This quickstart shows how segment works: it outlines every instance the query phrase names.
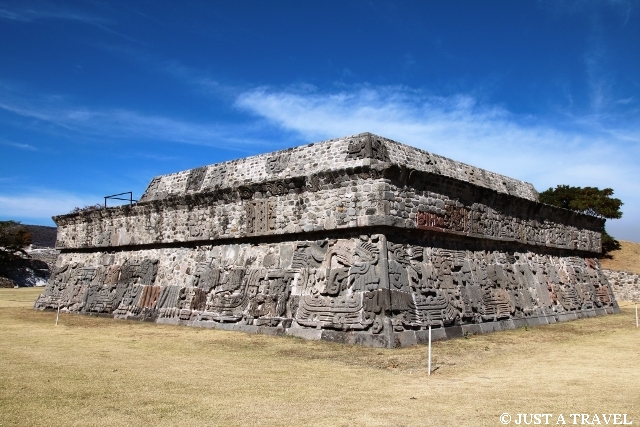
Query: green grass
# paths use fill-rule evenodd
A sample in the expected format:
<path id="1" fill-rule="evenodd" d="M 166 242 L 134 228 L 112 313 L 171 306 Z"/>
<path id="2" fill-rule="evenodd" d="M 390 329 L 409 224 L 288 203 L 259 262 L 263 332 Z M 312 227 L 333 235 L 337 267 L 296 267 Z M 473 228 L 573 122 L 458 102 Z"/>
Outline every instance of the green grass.
<path id="1" fill-rule="evenodd" d="M 0 426 L 302 426 L 498 426 L 501 413 L 627 413 L 627 420 L 640 425 L 640 330 L 636 328 L 632 306 L 623 307 L 623 314 L 538 327 L 434 343 L 434 374 L 427 376 L 427 347 L 421 346 L 399 349 L 374 349 L 297 339 L 125 321 L 61 313 L 59 326 L 55 326 L 55 313 L 34 311 L 30 308 L 40 289 L 2 289 L 0 299 Z"/>

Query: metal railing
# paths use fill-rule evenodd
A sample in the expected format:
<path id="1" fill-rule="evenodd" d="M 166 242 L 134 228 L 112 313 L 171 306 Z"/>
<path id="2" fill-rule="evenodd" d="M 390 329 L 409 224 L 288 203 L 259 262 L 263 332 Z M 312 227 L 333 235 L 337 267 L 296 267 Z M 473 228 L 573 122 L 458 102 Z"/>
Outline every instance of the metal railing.
<path id="1" fill-rule="evenodd" d="M 138 202 L 132 198 L 132 192 L 124 192 L 122 193 L 116 194 L 108 196 L 104 196 L 104 206 L 106 209 L 107 205 L 107 199 L 120 200 L 129 201 L 131 206 L 134 202 Z M 126 195 L 124 194 L 129 194 L 129 198 L 122 198 L 116 196 Z"/>

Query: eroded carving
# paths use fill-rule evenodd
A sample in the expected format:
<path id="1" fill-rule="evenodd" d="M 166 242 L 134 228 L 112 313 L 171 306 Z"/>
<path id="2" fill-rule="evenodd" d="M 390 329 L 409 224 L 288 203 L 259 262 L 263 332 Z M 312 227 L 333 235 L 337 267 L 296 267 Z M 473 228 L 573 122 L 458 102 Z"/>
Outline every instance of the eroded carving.
<path id="1" fill-rule="evenodd" d="M 205 166 L 201 167 L 195 168 L 190 171 L 186 186 L 186 191 L 199 191 L 201 188 L 205 178 L 207 168 L 208 167 Z"/>
<path id="2" fill-rule="evenodd" d="M 209 176 L 205 183 L 206 188 L 210 190 L 217 190 L 223 187 L 224 182 L 226 177 L 227 171 L 226 167 L 222 166 L 217 167 L 213 168 L 209 171 Z"/>
<path id="3" fill-rule="evenodd" d="M 284 153 L 267 158 L 265 165 L 267 172 L 271 174 L 282 172 L 287 167 L 290 157 L 290 153 Z"/>
<path id="4" fill-rule="evenodd" d="M 444 215 L 439 215 L 435 213 L 429 212 L 417 212 L 417 227 L 422 229 L 439 231 L 445 227 L 445 220 Z"/>
<path id="5" fill-rule="evenodd" d="M 267 200 L 255 200 L 247 202 L 245 206 L 246 214 L 246 229 L 247 233 L 264 233 L 269 231 L 275 229 L 275 205 L 271 202 Z"/>
<path id="6" fill-rule="evenodd" d="M 385 162 L 389 161 L 389 157 L 387 149 L 384 143 L 381 139 L 367 133 L 366 135 L 356 138 L 350 141 L 348 147 L 347 159 L 362 159 L 367 158 L 379 160 Z"/>

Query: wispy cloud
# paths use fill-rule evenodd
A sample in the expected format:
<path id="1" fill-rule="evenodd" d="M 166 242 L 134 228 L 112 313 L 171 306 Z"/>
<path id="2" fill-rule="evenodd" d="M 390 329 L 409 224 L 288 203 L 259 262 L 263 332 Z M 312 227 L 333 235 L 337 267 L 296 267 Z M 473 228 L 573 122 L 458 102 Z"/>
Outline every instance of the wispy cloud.
<path id="1" fill-rule="evenodd" d="M 180 157 L 176 156 L 171 156 L 152 153 L 135 153 L 134 155 L 141 158 L 149 159 L 161 162 L 175 162 L 175 161 L 180 159 Z"/>
<path id="2" fill-rule="evenodd" d="M 624 80 L 619 76 L 628 74 L 628 70 L 621 68 L 615 57 L 621 53 L 620 47 L 614 44 L 613 40 L 625 33 L 633 38 L 632 33 L 626 28 L 633 11 L 634 2 L 629 0 L 610 0 L 598 2 L 561 1 L 548 3 L 546 6 L 561 14 L 577 15 L 587 23 L 589 28 L 586 40 L 586 47 L 582 57 L 590 102 L 589 106 L 593 114 L 607 114 L 610 110 L 634 101 L 632 98 L 628 98 L 621 84 Z M 633 75 L 627 77 L 633 79 Z"/>
<path id="3" fill-rule="evenodd" d="M 550 122 L 528 116 L 523 117 L 513 114 L 501 107 L 481 104 L 469 95 L 438 97 L 404 87 L 382 87 L 360 86 L 327 93 L 312 90 L 260 88 L 243 93 L 236 101 L 236 106 L 261 118 L 285 130 L 297 133 L 304 139 L 315 140 L 369 131 L 442 155 L 533 183 L 540 190 L 560 184 L 614 188 L 624 202 L 625 218 L 621 221 L 637 225 L 640 212 L 640 129 L 636 123 L 614 129 L 604 123 L 584 118 L 566 117 L 561 121 Z M 640 242 L 640 226 L 633 237 Z"/>
<path id="4" fill-rule="evenodd" d="M 89 24 L 104 24 L 110 22 L 107 19 L 94 15 L 72 10 L 60 8 L 52 4 L 49 4 L 37 9 L 31 8 L 19 8 L 12 10 L 5 8 L 0 8 L 0 19 L 22 22 L 32 22 L 40 20 L 66 20 L 77 21 Z"/>
<path id="5" fill-rule="evenodd" d="M 197 87 L 200 90 L 205 90 L 206 94 L 217 93 L 229 86 L 222 85 L 210 76 L 205 73 L 186 66 L 176 61 L 164 61 L 152 60 L 150 59 L 149 61 L 155 62 L 155 67 L 168 74 L 174 77 L 183 83 Z"/>
<path id="6" fill-rule="evenodd" d="M 25 19 L 21 16 L 18 13 L 9 11 L 5 9 L 0 9 L 0 18 L 9 20 L 20 21 L 25 21 Z"/>
<path id="7" fill-rule="evenodd" d="M 30 23 L 48 20 L 49 21 L 71 21 L 93 26 L 113 35 L 117 36 L 130 42 L 141 44 L 139 40 L 133 38 L 128 35 L 113 29 L 112 20 L 96 14 L 61 7 L 53 3 L 43 3 L 37 6 L 39 7 L 29 8 L 20 7 L 16 8 L 0 8 L 0 20 L 6 20 L 24 23 Z"/>
<path id="8" fill-rule="evenodd" d="M 19 182 L 19 180 L 23 178 L 23 177 L 16 175 L 14 176 L 10 176 L 0 177 L 0 183 L 8 183 Z"/>
<path id="9" fill-rule="evenodd" d="M 181 84 L 191 88 L 194 94 L 211 98 L 212 96 L 222 98 L 226 100 L 233 99 L 240 93 L 248 88 L 240 88 L 226 83 L 222 83 L 215 78 L 209 71 L 188 66 L 175 59 L 168 60 L 149 53 L 148 50 L 137 49 L 130 45 L 98 43 L 94 45 L 101 49 L 124 57 L 129 60 L 143 65 L 152 71 L 169 76 Z"/>
<path id="10" fill-rule="evenodd" d="M 589 38 L 589 47 L 584 56 L 587 78 L 587 82 L 590 87 L 591 109 L 596 113 L 600 113 L 611 101 L 611 96 L 613 80 L 609 74 L 607 62 L 608 50 L 603 35 L 604 30 L 601 21 L 599 10 L 594 8 L 589 11 L 589 18 L 591 29 L 591 35 Z"/>
<path id="11" fill-rule="evenodd" d="M 252 136 L 252 126 L 211 123 L 200 123 L 182 120 L 160 115 L 152 115 L 125 109 L 101 109 L 70 105 L 66 100 L 57 97 L 35 100 L 14 97 L 10 99 L 0 99 L 0 109 L 25 118 L 35 119 L 53 125 L 67 132 L 83 134 L 105 139 L 117 138 L 161 141 L 222 147 L 234 149 L 228 145 L 231 143 L 246 147 L 250 145 L 264 143 L 259 137 Z M 28 126 L 33 127 L 31 122 Z"/>
<path id="12" fill-rule="evenodd" d="M 23 143 L 19 143 L 7 140 L 0 138 L 0 144 L 3 145 L 13 147 L 24 150 L 31 151 L 37 151 L 39 150 L 35 147 L 29 144 Z"/>
<path id="13" fill-rule="evenodd" d="M 611 80 L 607 77 L 602 65 L 604 57 L 604 53 L 602 47 L 593 47 L 585 56 L 585 62 L 587 73 L 587 80 L 590 87 L 591 108 L 596 113 L 600 112 L 609 104 L 612 85 Z"/>
<path id="14" fill-rule="evenodd" d="M 7 219 L 15 219 L 25 222 L 25 220 L 35 220 L 40 222 L 47 221 L 53 216 L 68 213 L 76 207 L 83 207 L 88 205 L 92 205 L 101 200 L 101 197 L 74 194 L 63 192 L 47 190 L 38 190 L 19 195 L 11 194 L 0 194 L 0 218 Z"/>

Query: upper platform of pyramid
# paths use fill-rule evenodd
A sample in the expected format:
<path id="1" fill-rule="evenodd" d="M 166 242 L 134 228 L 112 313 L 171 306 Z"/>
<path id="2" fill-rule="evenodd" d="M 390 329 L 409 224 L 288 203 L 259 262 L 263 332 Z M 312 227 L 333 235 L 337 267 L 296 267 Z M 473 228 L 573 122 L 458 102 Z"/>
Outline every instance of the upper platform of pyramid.
<path id="1" fill-rule="evenodd" d="M 364 166 L 378 165 L 382 167 L 395 165 L 444 176 L 533 201 L 538 201 L 538 194 L 532 184 L 462 163 L 369 133 L 338 138 L 259 155 L 243 158 L 156 177 L 150 183 L 140 201 L 160 200 L 173 196 L 211 191 L 226 188 L 234 188 L 254 183 L 299 177 L 307 177 L 315 174 Z"/>

